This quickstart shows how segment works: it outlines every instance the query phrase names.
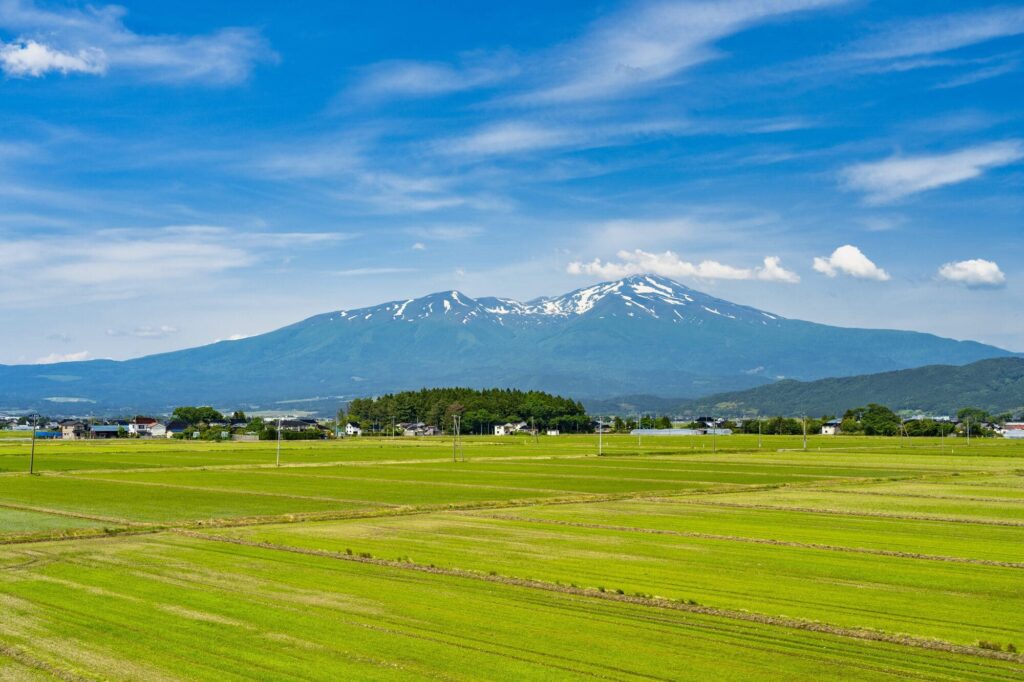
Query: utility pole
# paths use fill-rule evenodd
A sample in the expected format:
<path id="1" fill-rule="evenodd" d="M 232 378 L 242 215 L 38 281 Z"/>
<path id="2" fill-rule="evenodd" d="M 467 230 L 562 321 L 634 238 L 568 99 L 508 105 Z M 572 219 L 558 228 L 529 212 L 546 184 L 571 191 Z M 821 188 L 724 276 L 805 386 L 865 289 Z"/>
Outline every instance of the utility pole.
<path id="1" fill-rule="evenodd" d="M 717 453 L 717 433 L 718 427 L 717 421 L 713 421 L 712 424 L 713 448 L 713 452 Z"/>
<path id="2" fill-rule="evenodd" d="M 460 433 L 460 423 L 461 419 L 460 415 L 453 415 L 453 463 L 457 461 L 456 454 L 460 439 L 459 435 Z"/>
<path id="3" fill-rule="evenodd" d="M 598 427 L 599 443 L 598 456 L 603 456 L 603 418 L 598 418 Z"/>
<path id="4" fill-rule="evenodd" d="M 36 427 L 37 426 L 33 425 L 32 430 L 32 435 L 30 455 L 30 467 L 29 471 L 30 475 L 34 475 L 34 456 L 36 437 Z"/>
<path id="5" fill-rule="evenodd" d="M 276 462 L 276 466 L 280 467 L 281 444 L 282 434 L 281 432 L 282 428 L 282 420 L 279 416 L 278 420 L 277 433 Z"/>
<path id="6" fill-rule="evenodd" d="M 806 416 L 802 417 L 803 433 L 803 450 L 807 451 L 807 427 Z"/>
<path id="7" fill-rule="evenodd" d="M 758 448 L 760 449 L 762 446 L 762 423 L 760 417 L 758 417 Z"/>
<path id="8" fill-rule="evenodd" d="M 970 428 L 970 421 L 969 416 L 966 420 L 966 428 L 967 444 L 969 447 L 970 443 L 970 439 L 971 435 Z"/>

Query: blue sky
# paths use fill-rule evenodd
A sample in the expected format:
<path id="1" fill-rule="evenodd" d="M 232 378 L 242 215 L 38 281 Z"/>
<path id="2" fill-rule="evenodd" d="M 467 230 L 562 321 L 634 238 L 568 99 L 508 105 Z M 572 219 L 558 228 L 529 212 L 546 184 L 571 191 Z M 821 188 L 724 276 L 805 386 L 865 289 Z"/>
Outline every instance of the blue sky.
<path id="1" fill-rule="evenodd" d="M 842 325 L 917 329 L 1024 350 L 1022 239 L 1024 208 L 1024 7 L 1020 3 L 835 1 L 414 3 L 138 2 L 116 5 L 0 0 L 0 363 L 140 355 L 266 331 L 317 313 L 454 288 L 473 294 L 532 298 L 639 271 L 658 272 L 715 295 L 792 317 Z"/>

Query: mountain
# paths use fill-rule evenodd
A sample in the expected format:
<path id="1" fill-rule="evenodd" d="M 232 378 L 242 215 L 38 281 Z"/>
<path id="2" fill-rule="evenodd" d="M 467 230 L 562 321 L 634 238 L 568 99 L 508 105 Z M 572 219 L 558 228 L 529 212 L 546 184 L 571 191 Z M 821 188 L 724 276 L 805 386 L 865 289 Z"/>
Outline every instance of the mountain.
<path id="1" fill-rule="evenodd" d="M 199 403 L 249 408 L 333 411 L 344 398 L 427 386 L 512 387 L 544 390 L 585 399 L 635 394 L 692 397 L 762 385 L 784 377 L 806 380 L 914 367 L 934 363 L 963 364 L 985 358 L 1011 355 L 1000 348 L 913 332 L 841 328 L 790 319 L 709 296 L 660 276 L 635 276 L 525 303 L 503 298 L 473 298 L 456 291 L 320 315 L 259 336 L 124 361 L 102 360 L 34 366 L 0 366 L 0 409 L 38 409 L 51 413 L 163 411 L 181 404 Z"/>
<path id="2" fill-rule="evenodd" d="M 912 369 L 849 377 L 831 378 L 808 382 L 787 380 L 743 391 L 718 394 L 684 403 L 681 409 L 685 414 L 774 415 L 841 415 L 848 409 L 873 402 L 883 404 L 895 410 L 919 411 L 928 414 L 955 414 L 959 408 L 970 406 L 984 409 L 994 414 L 1006 412 L 1019 413 L 1024 410 L 1024 358 L 1006 357 L 979 361 L 963 366 L 933 365 Z"/>

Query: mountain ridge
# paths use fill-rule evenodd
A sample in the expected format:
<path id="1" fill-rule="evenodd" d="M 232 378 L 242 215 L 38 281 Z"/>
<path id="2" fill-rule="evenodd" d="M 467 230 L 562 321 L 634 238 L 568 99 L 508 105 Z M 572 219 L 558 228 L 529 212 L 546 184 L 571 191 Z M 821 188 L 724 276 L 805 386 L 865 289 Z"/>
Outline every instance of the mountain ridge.
<path id="1" fill-rule="evenodd" d="M 772 415 L 842 415 L 846 410 L 873 402 L 883 404 L 895 410 L 916 411 L 932 414 L 954 414 L 962 407 L 976 407 L 995 413 L 1024 411 L 1024 357 L 1003 357 L 982 360 L 962 366 L 946 365 L 928 365 L 923 367 L 847 377 L 831 377 L 809 382 L 786 380 L 742 391 L 723 393 L 683 402 L 678 409 L 689 414 L 710 413 L 734 416 Z"/>
<path id="2" fill-rule="evenodd" d="M 202 403 L 264 409 L 307 403 L 329 413 L 328 405 L 348 398 L 401 390 L 454 385 L 478 388 L 497 386 L 544 390 L 583 399 L 625 395 L 699 396 L 754 387 L 786 377 L 807 380 L 907 368 L 936 363 L 963 364 L 986 358 L 1012 355 L 1009 351 L 971 341 L 958 341 L 918 332 L 834 327 L 785 317 L 717 298 L 656 275 L 637 275 L 524 302 L 498 297 L 474 298 L 456 290 L 320 314 L 264 334 L 122 361 L 98 360 L 48 365 L 0 366 L 0 409 L 85 408 L 108 411 L 159 410 L 185 403 Z"/>

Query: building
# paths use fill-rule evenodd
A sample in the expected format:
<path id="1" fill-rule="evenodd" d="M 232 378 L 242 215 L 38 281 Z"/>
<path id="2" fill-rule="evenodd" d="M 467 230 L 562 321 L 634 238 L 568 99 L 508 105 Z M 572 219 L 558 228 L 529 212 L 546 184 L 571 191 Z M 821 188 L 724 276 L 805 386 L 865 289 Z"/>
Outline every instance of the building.
<path id="1" fill-rule="evenodd" d="M 183 434 L 188 427 L 187 423 L 183 421 L 172 420 L 164 424 L 164 432 L 166 438 L 173 438 L 177 435 Z"/>
<path id="2" fill-rule="evenodd" d="M 502 424 L 494 426 L 494 435 L 499 436 L 511 435 L 517 433 L 519 433 L 527 429 L 527 422 L 520 422 L 515 424 L 511 423 Z"/>
<path id="3" fill-rule="evenodd" d="M 822 424 L 820 433 L 823 435 L 828 435 L 833 436 L 841 433 L 841 419 L 833 419 Z"/>
<path id="4" fill-rule="evenodd" d="M 149 436 L 153 438 L 166 438 L 168 433 L 166 425 L 162 423 L 158 422 L 149 428 Z"/>
<path id="5" fill-rule="evenodd" d="M 109 439 L 122 437 L 122 435 L 127 435 L 127 430 L 124 425 L 116 424 L 103 424 L 101 425 L 94 425 L 90 428 L 89 432 L 92 438 L 97 439 Z"/>
<path id="6" fill-rule="evenodd" d="M 402 428 L 402 435 L 410 437 L 431 436 L 441 435 L 441 430 L 434 426 L 429 426 L 421 422 L 409 423 L 400 424 L 399 427 Z"/>
<path id="7" fill-rule="evenodd" d="M 151 417 L 137 416 L 128 423 L 128 431 L 129 435 L 139 437 L 153 437 L 152 428 L 160 422 L 156 419 Z"/>
<path id="8" fill-rule="evenodd" d="M 357 425 L 351 422 L 348 422 L 345 427 L 345 432 L 346 436 L 362 436 L 362 429 Z"/>
<path id="9" fill-rule="evenodd" d="M 560 431 L 556 429 L 550 429 L 546 431 L 546 435 L 551 436 L 558 436 L 560 435 Z"/>
<path id="10" fill-rule="evenodd" d="M 1024 439 L 1024 422 L 1008 422 L 1003 425 L 1002 434 L 1004 438 L 1019 439 Z"/>
<path id="11" fill-rule="evenodd" d="M 62 437 L 63 440 L 78 440 L 87 437 L 88 431 L 88 426 L 84 423 L 80 421 L 71 420 L 60 423 Z"/>

